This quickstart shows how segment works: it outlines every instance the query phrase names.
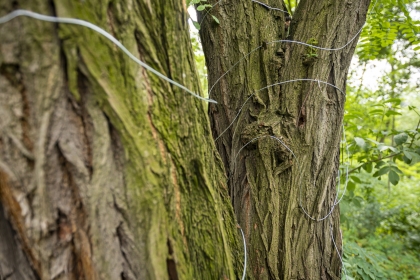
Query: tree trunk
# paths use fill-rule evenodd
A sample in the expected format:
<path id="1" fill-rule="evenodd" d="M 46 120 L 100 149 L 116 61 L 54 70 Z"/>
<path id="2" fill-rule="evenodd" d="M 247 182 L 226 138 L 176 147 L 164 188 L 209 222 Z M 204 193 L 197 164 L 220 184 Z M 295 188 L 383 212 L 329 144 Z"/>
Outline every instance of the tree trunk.
<path id="1" fill-rule="evenodd" d="M 211 136 L 206 104 L 135 64 L 114 45 L 93 31 L 81 26 L 52 23 L 21 17 L 0 25 L 0 225 L 0 279 L 233 279 L 242 272 L 243 249 L 229 197 L 223 166 Z M 102 27 L 118 39 L 134 54 L 160 72 L 199 93 L 199 87 L 189 37 L 185 3 L 176 0 L 100 1 L 36 1 L 5 1 L 0 4 L 0 16 L 19 8 L 50 15 L 83 19 Z"/>
<path id="2" fill-rule="evenodd" d="M 209 106 L 213 136 L 229 177 L 229 189 L 236 216 L 245 233 L 249 252 L 250 273 L 257 279 L 340 279 L 341 263 L 337 250 L 341 251 L 341 236 L 339 228 L 339 209 L 335 206 L 337 177 L 339 167 L 340 143 L 345 97 L 346 77 L 357 39 L 341 49 L 333 51 L 320 50 L 290 42 L 270 43 L 282 39 L 298 41 L 327 48 L 340 48 L 356 36 L 364 23 L 370 0 L 343 1 L 339 0 L 301 0 L 291 21 L 290 30 L 286 30 L 284 10 L 283 1 L 262 1 L 278 10 L 248 0 L 220 1 L 209 13 L 219 19 L 219 25 L 209 15 L 201 14 L 202 24 L 200 34 L 204 49 L 209 76 L 210 97 L 219 102 Z M 315 79 L 323 82 L 315 82 L 301 79 Z M 285 82 L 281 85 L 269 86 L 281 82 Z M 335 248 L 332 235 L 339 250 Z"/>

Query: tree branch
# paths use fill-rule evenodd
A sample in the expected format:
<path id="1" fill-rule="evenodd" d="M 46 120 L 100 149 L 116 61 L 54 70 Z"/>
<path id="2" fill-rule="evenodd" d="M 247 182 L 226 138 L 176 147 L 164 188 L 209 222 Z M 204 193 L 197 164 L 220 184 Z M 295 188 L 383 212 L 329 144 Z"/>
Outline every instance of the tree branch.
<path id="1" fill-rule="evenodd" d="M 349 174 L 361 168 L 364 164 L 368 163 L 372 163 L 377 162 L 384 159 L 391 158 L 398 155 L 402 153 L 403 152 L 397 152 L 399 153 L 392 154 L 383 158 L 379 158 L 371 161 L 366 162 L 355 168 L 349 171 L 348 174 Z"/>

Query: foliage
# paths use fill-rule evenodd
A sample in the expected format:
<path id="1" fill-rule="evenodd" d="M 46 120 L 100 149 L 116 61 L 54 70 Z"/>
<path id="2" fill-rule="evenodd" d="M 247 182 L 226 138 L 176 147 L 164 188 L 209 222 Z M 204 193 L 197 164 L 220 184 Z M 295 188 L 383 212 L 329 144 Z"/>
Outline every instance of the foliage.
<path id="1" fill-rule="evenodd" d="M 366 248 L 353 241 L 350 241 L 345 244 L 344 251 L 344 265 L 346 269 L 347 276 L 343 273 L 343 279 L 351 280 L 356 279 L 420 279 L 418 264 L 418 259 L 413 255 L 405 253 L 403 248 L 398 248 L 399 252 L 384 253 L 383 251 L 375 249 L 373 245 L 380 247 L 380 245 L 389 243 L 393 244 L 395 250 L 395 240 L 391 239 L 381 239 L 379 244 L 368 244 Z M 378 241 L 378 239 L 374 239 L 373 242 Z"/>
<path id="2" fill-rule="evenodd" d="M 285 0 L 284 3 L 287 10 L 290 15 L 293 15 L 296 8 L 299 3 L 299 0 Z"/>
<path id="3" fill-rule="evenodd" d="M 207 0 L 187 0 L 187 6 L 191 6 L 194 5 L 197 12 L 203 12 L 204 10 L 204 13 L 200 22 L 195 21 L 191 19 L 191 20 L 193 24 L 197 30 L 200 30 L 202 22 L 203 22 L 204 18 L 208 15 L 210 11 L 214 6 L 210 4 L 207 3 Z M 212 15 L 211 16 L 212 18 L 215 23 L 219 24 L 220 22 L 218 18 L 216 16 Z"/>
<path id="4" fill-rule="evenodd" d="M 193 51 L 194 53 L 194 57 L 196 64 L 200 80 L 201 88 L 204 91 L 205 95 L 209 92 L 208 91 L 207 68 L 205 64 L 205 59 L 200 40 L 197 30 L 190 30 L 190 34 Z M 207 97 L 209 96 L 204 96 Z"/>
<path id="5" fill-rule="evenodd" d="M 316 50 L 314 47 L 309 46 L 307 52 L 306 56 L 309 58 L 312 57 L 318 57 Z M 318 45 L 318 41 L 316 39 L 312 38 L 307 41 L 307 44 L 311 45 L 316 46 Z"/>
<path id="6" fill-rule="evenodd" d="M 344 264 L 347 271 L 347 279 L 420 279 L 420 207 L 419 203 L 420 191 L 418 187 L 420 164 L 420 95 L 418 87 L 414 83 L 413 75 L 418 75 L 420 66 L 419 47 L 419 22 L 412 19 L 409 11 L 420 11 L 420 4 L 413 1 L 398 0 L 384 0 L 377 3 L 362 34 L 357 50 L 358 61 L 355 69 L 350 76 L 351 84 L 347 89 L 346 114 L 344 118 L 346 137 L 350 142 L 347 148 L 343 142 L 342 153 L 343 167 L 350 167 L 348 179 L 347 192 L 340 206 L 344 240 Z M 364 86 L 367 81 L 364 76 L 367 67 L 375 64 L 381 65 L 385 70 L 375 90 Z M 340 182 L 345 183 L 347 177 L 345 171 Z"/>
<path id="7" fill-rule="evenodd" d="M 361 184 L 355 193 L 367 199 L 354 206 L 347 196 L 340 206 L 344 220 L 343 226 L 344 238 L 344 264 L 350 279 L 420 279 L 419 255 L 420 249 L 418 238 L 420 228 L 418 198 L 420 194 L 420 190 L 414 191 L 418 177 L 400 184 L 400 188 L 392 189 L 389 194 L 384 181 L 374 185 L 370 184 Z"/>
<path id="8" fill-rule="evenodd" d="M 363 60 L 375 59 L 379 58 L 385 54 L 398 38 L 406 40 L 406 47 L 411 46 L 415 51 L 420 49 L 420 21 L 413 19 L 409 11 L 419 11 L 419 5 L 418 1 L 410 0 L 376 0 L 371 3 L 373 3 L 373 8 L 370 12 L 368 19 L 367 25 L 364 29 L 361 35 L 358 47 L 358 55 Z"/>
<path id="9" fill-rule="evenodd" d="M 371 43 L 368 48 L 363 42 L 359 44 L 357 54 L 365 70 L 367 62 L 366 58 L 373 58 L 381 61 L 390 67 L 387 73 L 382 77 L 377 90 L 373 91 L 363 88 L 363 76 L 358 88 L 348 86 L 348 94 L 346 112 L 344 120 L 348 134 L 353 136 L 348 150 L 342 152 L 347 152 L 352 164 L 357 166 L 349 172 L 356 173 L 352 178 L 352 184 L 357 184 L 360 179 L 354 179 L 363 170 L 380 180 L 384 177 L 393 185 L 397 185 L 403 173 L 399 167 L 399 163 L 414 165 L 420 162 L 420 148 L 419 144 L 420 134 L 420 111 L 414 106 L 409 104 L 418 91 L 414 85 L 410 84 L 410 79 L 414 69 L 419 69 L 420 59 L 418 52 L 414 51 L 413 45 L 417 44 L 420 40 L 414 41 L 403 32 L 395 35 L 395 41 L 381 45 L 381 53 L 377 52 L 376 46 L 378 40 L 382 42 L 388 40 L 383 32 L 391 33 L 385 29 L 376 30 L 373 25 L 377 24 L 371 18 L 362 34 L 362 38 L 374 30 L 380 35 L 368 36 Z M 390 4 L 399 4 L 393 8 L 398 8 L 401 13 L 406 14 L 408 8 L 402 3 L 410 1 L 404 1 L 387 0 L 377 4 L 376 13 L 372 13 L 373 17 L 378 14 L 388 16 L 391 11 L 395 12 L 389 17 L 382 17 L 382 22 L 392 21 L 400 13 L 389 8 Z M 410 113 L 418 119 L 411 126 L 403 128 L 398 126 L 404 113 L 404 121 Z M 413 25 L 413 21 L 408 13 L 406 22 L 397 22 L 397 26 Z M 417 26 L 410 31 L 417 30 L 418 26 Z M 420 9 L 420 4 L 416 6 L 411 5 Z"/>
<path id="10" fill-rule="evenodd" d="M 206 8 L 210 8 L 213 6 L 209 4 L 206 4 L 207 0 L 187 0 L 187 6 L 193 5 L 197 5 L 196 9 L 198 10 L 196 11 L 202 11 L 206 9 Z"/>
<path id="11" fill-rule="evenodd" d="M 349 146 L 348 155 L 353 163 L 357 165 L 354 169 L 349 171 L 352 175 L 350 185 L 360 183 L 361 179 L 358 175 L 363 171 L 368 173 L 379 180 L 384 178 L 394 185 L 398 184 L 400 177 L 403 173 L 399 166 L 402 162 L 409 165 L 415 165 L 420 162 L 420 148 L 418 142 L 420 135 L 419 122 L 414 128 L 404 129 L 400 129 L 396 128 L 398 120 L 395 116 L 401 116 L 403 111 L 406 115 L 408 111 L 412 111 L 420 117 L 414 106 L 409 106 L 403 110 L 400 105 L 403 99 L 397 97 L 387 98 L 382 95 L 370 100 L 373 94 L 367 91 L 368 98 L 363 100 L 363 105 L 357 106 L 356 98 L 361 99 L 362 92 L 359 96 L 349 96 L 349 103 L 354 105 L 350 108 L 344 119 L 348 133 L 354 135 L 353 140 Z M 380 94 L 385 93 L 382 90 Z"/>

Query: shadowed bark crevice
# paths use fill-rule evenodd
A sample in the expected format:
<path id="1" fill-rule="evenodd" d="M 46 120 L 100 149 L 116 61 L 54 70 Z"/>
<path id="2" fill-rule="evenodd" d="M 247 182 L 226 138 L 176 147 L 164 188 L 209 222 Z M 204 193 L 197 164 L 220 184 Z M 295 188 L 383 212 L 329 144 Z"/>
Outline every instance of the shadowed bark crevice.
<path id="1" fill-rule="evenodd" d="M 22 102 L 22 114 L 20 117 L 20 121 L 22 129 L 21 136 L 15 135 L 9 130 L 3 127 L 5 134 L 11 139 L 22 154 L 26 156 L 31 167 L 33 168 L 33 151 L 34 145 L 29 133 L 30 133 L 31 123 L 30 104 L 27 95 L 27 91 L 23 79 L 23 75 L 18 64 L 10 64 L 4 63 L 0 65 L 0 75 L 4 76 L 17 91 L 21 94 Z"/>
<path id="2" fill-rule="evenodd" d="M 0 203 L 0 273 L 0 279 L 17 280 L 39 280 L 39 277 L 35 274 L 34 274 L 29 262 L 28 261 L 25 254 L 22 250 L 19 240 L 16 238 L 17 234 L 14 230 L 11 224 L 7 221 L 2 204 Z"/>
<path id="3" fill-rule="evenodd" d="M 168 252 L 167 265 L 169 280 L 177 280 L 179 279 L 178 276 L 176 265 L 173 254 L 173 250 L 172 247 L 171 242 L 168 238 L 167 242 Z"/>
<path id="4" fill-rule="evenodd" d="M 92 98 L 90 91 L 88 87 L 88 80 L 79 69 L 77 72 L 77 80 L 78 90 L 80 98 L 79 107 L 81 110 L 80 117 L 82 121 L 83 127 L 83 147 L 84 147 L 83 151 L 85 162 L 86 167 L 89 171 L 89 175 L 90 179 L 92 178 L 93 168 L 93 162 L 92 164 L 93 156 L 93 149 L 92 151 L 93 141 L 94 127 L 92 119 L 87 109 L 85 104 L 87 104 L 89 98 Z"/>
<path id="5" fill-rule="evenodd" d="M 92 247 L 90 242 L 87 237 L 89 235 L 88 231 L 86 206 L 80 193 L 79 187 L 73 177 L 78 172 L 75 168 L 66 158 L 58 144 L 56 149 L 62 175 L 61 184 L 63 188 L 70 190 L 70 195 L 66 198 L 67 202 L 60 207 L 58 213 L 57 218 L 59 222 L 57 232 L 60 243 L 56 245 L 60 247 L 60 244 L 67 244 L 71 249 L 71 258 L 74 260 L 67 260 L 66 262 L 70 267 L 63 268 L 63 271 L 56 271 L 54 277 L 69 271 L 75 279 L 95 279 L 93 265 L 90 260 Z M 62 254 L 66 254 L 65 249 Z M 68 207 L 69 205 L 73 205 L 73 207 Z"/>
<path id="6" fill-rule="evenodd" d="M 121 275 L 122 279 L 127 280 L 131 280 L 140 279 L 141 275 L 139 269 L 141 269 L 140 264 L 134 260 L 129 257 L 133 255 L 133 250 L 132 246 L 135 246 L 130 238 L 124 230 L 125 226 L 122 222 L 116 229 L 116 233 L 118 238 L 121 253 L 124 259 L 123 268 Z"/>

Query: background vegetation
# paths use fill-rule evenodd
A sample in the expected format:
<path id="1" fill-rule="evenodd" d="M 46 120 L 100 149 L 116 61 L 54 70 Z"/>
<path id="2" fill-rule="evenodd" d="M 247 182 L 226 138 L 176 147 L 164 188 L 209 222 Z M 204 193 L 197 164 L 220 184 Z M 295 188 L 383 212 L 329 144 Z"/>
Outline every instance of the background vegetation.
<path id="1" fill-rule="evenodd" d="M 343 145 L 342 154 L 344 163 L 348 163 L 350 173 L 347 191 L 340 206 L 344 246 L 344 261 L 348 279 L 420 279 L 420 133 L 420 92 L 419 21 L 414 18 L 420 18 L 420 3 L 413 1 L 380 1 L 370 15 L 366 26 L 361 36 L 351 72 L 347 89 L 346 115 L 344 119 L 348 149 Z M 341 182 L 345 182 L 344 175 Z"/>

